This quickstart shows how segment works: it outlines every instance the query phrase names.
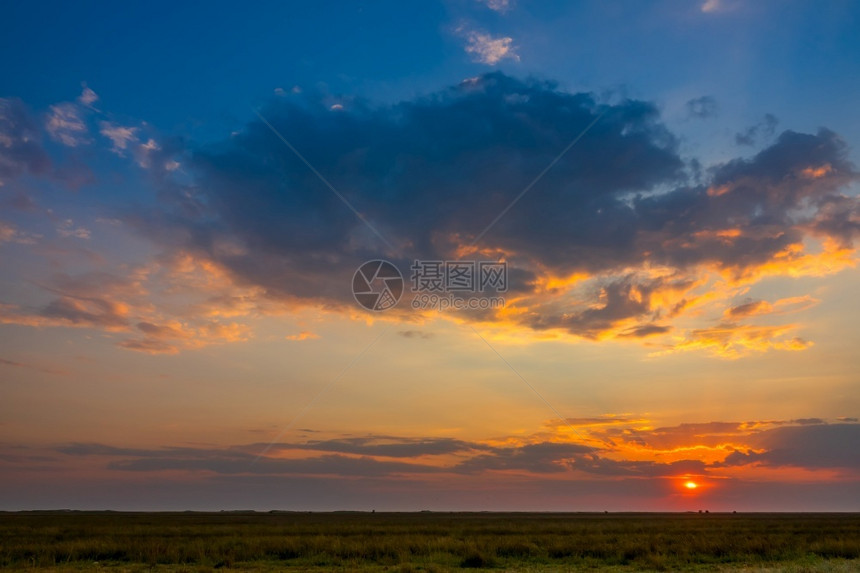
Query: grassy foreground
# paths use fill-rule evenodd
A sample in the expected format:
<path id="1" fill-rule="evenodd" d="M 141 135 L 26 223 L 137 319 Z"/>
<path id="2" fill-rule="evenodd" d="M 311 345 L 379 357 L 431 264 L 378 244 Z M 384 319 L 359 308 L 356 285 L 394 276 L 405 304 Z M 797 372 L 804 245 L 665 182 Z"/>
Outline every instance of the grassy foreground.
<path id="1" fill-rule="evenodd" d="M 860 514 L 604 514 L 490 513 L 264 513 L 242 512 L 202 513 L 28 512 L 0 514 L 0 568 L 64 571 L 209 571 L 222 568 L 247 570 L 442 571 L 464 568 L 483 568 L 514 571 L 639 570 L 766 571 L 860 571 Z"/>

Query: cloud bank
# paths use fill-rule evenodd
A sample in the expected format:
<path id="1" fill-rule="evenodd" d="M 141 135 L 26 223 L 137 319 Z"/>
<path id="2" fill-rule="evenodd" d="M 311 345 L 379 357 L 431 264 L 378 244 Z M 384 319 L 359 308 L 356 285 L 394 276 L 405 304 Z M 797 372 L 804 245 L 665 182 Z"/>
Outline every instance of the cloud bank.
<path id="1" fill-rule="evenodd" d="M 159 272 L 141 271 L 173 284 L 189 280 L 188 268 L 202 269 L 207 280 L 193 280 L 208 318 L 216 315 L 219 301 L 231 304 L 220 316 L 246 317 L 279 307 L 314 306 L 352 315 L 357 311 L 349 288 L 354 270 L 364 261 L 386 257 L 407 274 L 413 260 L 490 260 L 508 263 L 510 282 L 505 309 L 450 313 L 459 320 L 573 338 L 641 340 L 657 355 L 698 349 L 731 359 L 770 349 L 799 350 L 809 347 L 800 322 L 760 322 L 761 316 L 783 317 L 814 305 L 809 292 L 788 298 L 811 301 L 801 304 L 747 298 L 750 287 L 768 277 L 822 276 L 856 265 L 855 241 L 860 228 L 860 202 L 850 191 L 859 178 L 842 139 L 826 127 L 813 134 L 785 130 L 759 152 L 703 169 L 696 159 L 681 156 L 678 139 L 663 123 L 655 103 L 628 99 L 606 104 L 591 93 L 568 93 L 550 81 L 520 80 L 495 71 L 428 95 L 386 106 L 349 98 L 299 91 L 277 97 L 253 121 L 224 141 L 201 145 L 169 138 L 142 137 L 141 128 L 104 120 L 97 124 L 112 152 L 137 163 L 156 192 L 145 202 L 116 216 L 162 249 Z M 75 287 L 91 279 L 53 280 L 49 287 L 58 298 L 35 310 L 6 303 L 0 310 L 0 321 L 25 324 L 87 326 L 138 333 L 122 347 L 147 352 L 171 352 L 199 345 L 194 340 L 246 340 L 245 325 L 155 311 L 139 293 L 112 287 L 128 279 L 106 272 L 111 278 L 94 291 Z M 51 171 L 38 125 L 19 101 L 2 99 L 0 122 L 0 179 Z M 64 120 L 52 110 L 45 132 L 62 144 L 64 137 L 90 138 L 91 129 Z M 690 113 L 704 118 L 714 112 L 713 101 L 705 95 L 689 105 Z M 62 103 L 84 118 L 96 96 L 86 91 L 77 102 Z M 557 162 L 502 218 L 492 222 L 556 158 Z M 307 166 L 311 164 L 362 216 L 358 217 Z M 559 153 L 593 123 L 581 140 L 560 158 Z M 13 226 L 8 226 L 9 242 L 25 236 Z M 405 317 L 408 300 L 388 316 Z M 300 152 L 307 164 L 285 145 L 278 133 Z M 773 120 L 750 135 L 774 128 Z"/>
<path id="2" fill-rule="evenodd" d="M 736 311 L 725 321 L 678 333 L 676 321 L 716 296 L 728 310 L 746 287 L 767 276 L 824 275 L 854 264 L 854 244 L 860 225 L 858 199 L 846 192 L 859 175 L 846 158 L 846 145 L 836 133 L 823 128 L 813 135 L 785 130 L 770 146 L 750 157 L 734 159 L 701 172 L 680 155 L 677 138 L 664 126 L 654 103 L 632 100 L 606 105 L 587 93 L 568 94 L 549 82 L 519 80 L 494 72 L 413 101 L 383 107 L 356 100 L 336 112 L 310 94 L 278 99 L 261 113 L 276 131 L 299 147 L 302 154 L 395 248 L 392 252 L 261 121 L 253 121 L 226 142 L 187 150 L 185 161 L 194 174 L 193 184 L 164 184 L 159 209 L 134 217 L 136 227 L 166 248 L 190 253 L 224 268 L 239 284 L 262 288 L 273 299 L 336 308 L 352 304 L 348 278 L 362 261 L 383 256 L 407 270 L 413 259 L 487 259 L 508 261 L 513 289 L 505 310 L 479 316 L 484 321 L 556 331 L 587 338 L 643 338 L 674 333 L 682 338 L 666 343 L 665 350 L 706 346 L 719 355 L 734 356 L 763 347 L 804 348 L 789 324 L 777 330 L 739 322 L 755 313 Z M 599 117 L 589 132 L 485 236 L 480 234 L 511 201 L 584 127 Z"/>

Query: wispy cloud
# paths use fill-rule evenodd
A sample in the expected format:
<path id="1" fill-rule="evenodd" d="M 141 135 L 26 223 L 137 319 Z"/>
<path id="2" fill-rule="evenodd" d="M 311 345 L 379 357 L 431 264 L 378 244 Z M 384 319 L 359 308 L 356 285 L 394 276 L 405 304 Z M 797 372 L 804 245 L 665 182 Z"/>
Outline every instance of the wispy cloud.
<path id="1" fill-rule="evenodd" d="M 741 0 L 705 0 L 700 7 L 701 12 L 708 14 L 712 14 L 723 13 L 733 11 L 739 7 Z"/>
<path id="2" fill-rule="evenodd" d="M 57 229 L 57 233 L 60 237 L 67 238 L 89 239 L 91 235 L 91 231 L 83 226 L 75 225 L 73 219 L 64 220 Z"/>
<path id="3" fill-rule="evenodd" d="M 740 319 L 755 316 L 771 314 L 783 314 L 793 312 L 798 312 L 809 308 L 815 305 L 820 301 L 808 295 L 797 297 L 791 297 L 777 300 L 773 303 L 763 300 L 749 300 L 741 304 L 726 309 L 725 314 L 726 318 L 731 319 Z"/>
<path id="4" fill-rule="evenodd" d="M 515 61 L 519 61 L 519 57 L 511 37 L 494 37 L 487 33 L 478 31 L 469 31 L 464 33 L 466 40 L 465 51 L 473 56 L 474 61 L 493 66 L 505 59 L 511 59 Z"/>
<path id="5" fill-rule="evenodd" d="M 15 243 L 29 245 L 37 243 L 42 238 L 41 235 L 25 231 L 20 230 L 13 224 L 0 221 L 0 244 L 5 243 Z"/>
<path id="6" fill-rule="evenodd" d="M 702 119 L 709 118 L 716 116 L 718 112 L 718 106 L 716 100 L 711 96 L 703 96 L 687 101 L 685 106 L 689 117 Z"/>
<path id="7" fill-rule="evenodd" d="M 402 330 L 397 332 L 398 335 L 407 338 L 411 339 L 416 338 L 425 339 L 429 339 L 433 338 L 433 333 L 419 330 Z"/>
<path id="8" fill-rule="evenodd" d="M 56 141 L 68 147 L 74 147 L 90 143 L 89 130 L 83 118 L 80 108 L 75 103 L 61 103 L 51 106 L 46 122 L 45 127 L 50 136 Z"/>
<path id="9" fill-rule="evenodd" d="M 706 0 L 701 6 L 701 11 L 706 13 L 715 12 L 719 10 L 721 6 L 721 0 Z"/>
<path id="10" fill-rule="evenodd" d="M 107 121 L 100 121 L 100 134 L 109 139 L 113 146 L 113 151 L 120 154 L 128 148 L 130 144 L 137 141 L 136 133 L 139 128 L 118 125 Z"/>
<path id="11" fill-rule="evenodd" d="M 761 122 L 748 128 L 744 132 L 735 134 L 735 142 L 739 145 L 743 145 L 752 146 L 756 144 L 760 136 L 765 140 L 771 138 L 775 133 L 778 123 L 778 119 L 773 114 L 766 114 Z"/>
<path id="12" fill-rule="evenodd" d="M 36 121 L 25 104 L 17 99 L 0 98 L 0 187 L 10 180 L 28 172 L 32 174 L 43 174 L 49 172 L 51 165 L 50 159 L 41 144 L 41 133 Z"/>
<path id="13" fill-rule="evenodd" d="M 56 369 L 33 364 L 16 361 L 0 358 L 0 365 L 10 367 L 27 369 L 50 374 L 61 375 L 67 375 L 69 371 Z"/>
<path id="14" fill-rule="evenodd" d="M 730 359 L 738 359 L 753 353 L 765 352 L 769 350 L 799 351 L 806 349 L 815 344 L 796 335 L 797 326 L 792 324 L 777 326 L 746 325 L 729 322 L 725 322 L 712 327 L 690 330 L 679 337 L 677 341 L 669 345 L 669 350 L 654 352 L 654 357 L 676 352 L 699 350 L 704 350 L 715 356 Z"/>
<path id="15" fill-rule="evenodd" d="M 300 341 L 318 339 L 321 337 L 317 334 L 309 331 L 303 331 L 297 334 L 288 335 L 284 338 L 291 341 Z"/>
<path id="16" fill-rule="evenodd" d="M 515 0 L 476 0 L 491 10 L 501 13 L 505 13 L 513 8 Z"/>
<path id="17" fill-rule="evenodd" d="M 92 104 L 96 102 L 99 98 L 95 91 L 85 85 L 83 85 L 82 93 L 80 95 L 77 100 L 81 105 L 92 107 Z"/>
<path id="18" fill-rule="evenodd" d="M 36 308 L 12 304 L 0 304 L 0 323 L 39 327 L 67 327 L 101 329 L 120 339 L 116 343 L 120 348 L 152 354 L 175 354 L 182 350 L 196 349 L 215 344 L 247 341 L 253 337 L 253 331 L 242 319 L 257 313 L 262 303 L 253 289 L 242 289 L 231 284 L 218 269 L 206 264 L 199 264 L 191 259 L 179 257 L 151 265 L 127 269 L 124 276 L 102 271 L 93 271 L 73 276 L 59 273 L 42 287 L 56 297 L 45 304 Z M 153 298 L 153 290 L 158 291 L 161 296 Z"/>

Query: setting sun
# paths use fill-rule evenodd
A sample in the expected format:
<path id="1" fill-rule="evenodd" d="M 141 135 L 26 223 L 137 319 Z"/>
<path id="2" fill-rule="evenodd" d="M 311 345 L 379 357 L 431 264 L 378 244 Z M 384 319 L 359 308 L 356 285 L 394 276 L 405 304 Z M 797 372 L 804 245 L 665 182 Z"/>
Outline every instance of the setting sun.
<path id="1" fill-rule="evenodd" d="M 688 481 L 684 483 L 684 487 L 689 490 L 695 490 L 698 486 L 699 485 L 692 481 Z"/>

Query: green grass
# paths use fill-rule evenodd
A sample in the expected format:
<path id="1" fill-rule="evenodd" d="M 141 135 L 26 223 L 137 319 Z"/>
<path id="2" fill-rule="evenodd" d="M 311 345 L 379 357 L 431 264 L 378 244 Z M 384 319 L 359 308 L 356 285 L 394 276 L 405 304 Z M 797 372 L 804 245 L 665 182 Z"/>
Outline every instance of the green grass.
<path id="1" fill-rule="evenodd" d="M 860 571 L 860 514 L 556 514 L 450 513 L 172 513 L 25 512 L 0 514 L 0 568 L 66 571 L 94 570 L 125 571 L 209 571 L 226 568 L 247 570 L 444 571 L 466 567 L 516 571 L 641 570 Z"/>

